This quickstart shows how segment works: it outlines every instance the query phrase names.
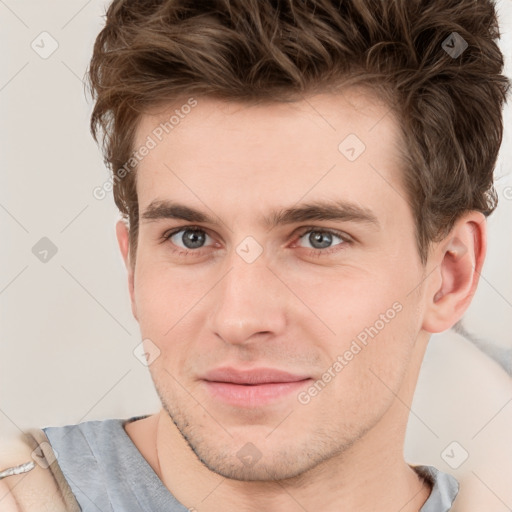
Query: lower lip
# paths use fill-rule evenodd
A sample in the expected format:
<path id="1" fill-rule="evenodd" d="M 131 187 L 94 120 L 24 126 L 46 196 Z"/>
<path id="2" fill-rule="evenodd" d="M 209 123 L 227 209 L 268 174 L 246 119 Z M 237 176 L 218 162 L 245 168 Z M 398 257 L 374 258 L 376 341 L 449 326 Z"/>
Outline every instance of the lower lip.
<path id="1" fill-rule="evenodd" d="M 204 381 L 207 388 L 213 397 L 233 406 L 251 408 L 269 404 L 277 401 L 289 395 L 294 392 L 297 392 L 311 381 L 311 378 L 294 382 L 268 383 L 256 385 L 245 385 L 221 382 Z"/>

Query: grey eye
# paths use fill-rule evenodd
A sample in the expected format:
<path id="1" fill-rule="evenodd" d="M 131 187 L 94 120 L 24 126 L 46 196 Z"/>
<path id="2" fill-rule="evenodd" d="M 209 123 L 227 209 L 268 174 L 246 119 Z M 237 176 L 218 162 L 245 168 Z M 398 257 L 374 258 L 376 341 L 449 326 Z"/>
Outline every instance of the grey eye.
<path id="1" fill-rule="evenodd" d="M 174 244 L 185 249 L 194 249 L 201 248 L 204 244 L 208 235 L 204 231 L 196 229 L 187 228 L 183 228 L 175 233 L 170 237 L 169 237 Z"/>
<path id="2" fill-rule="evenodd" d="M 343 243 L 345 242 L 341 237 L 333 233 L 325 231 L 311 230 L 300 237 L 301 240 L 307 236 L 307 241 L 310 245 L 310 248 L 317 249 L 322 249 L 330 247 L 333 243 L 333 238 L 337 238 Z"/>

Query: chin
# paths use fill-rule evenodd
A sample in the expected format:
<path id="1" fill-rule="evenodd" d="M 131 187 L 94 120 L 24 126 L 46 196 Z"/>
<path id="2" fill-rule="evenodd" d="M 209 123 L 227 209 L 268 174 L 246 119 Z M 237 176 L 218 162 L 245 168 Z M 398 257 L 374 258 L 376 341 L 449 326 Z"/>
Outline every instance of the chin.
<path id="1" fill-rule="evenodd" d="M 270 457 L 270 460 L 266 460 L 263 456 L 255 462 L 241 461 L 239 455 L 236 453 L 220 458 L 212 454 L 206 457 L 196 454 L 203 465 L 213 472 L 225 478 L 233 480 L 248 482 L 259 482 L 276 481 L 296 479 L 302 476 L 316 465 L 308 461 L 297 460 L 297 457 L 284 457 L 278 453 Z"/>

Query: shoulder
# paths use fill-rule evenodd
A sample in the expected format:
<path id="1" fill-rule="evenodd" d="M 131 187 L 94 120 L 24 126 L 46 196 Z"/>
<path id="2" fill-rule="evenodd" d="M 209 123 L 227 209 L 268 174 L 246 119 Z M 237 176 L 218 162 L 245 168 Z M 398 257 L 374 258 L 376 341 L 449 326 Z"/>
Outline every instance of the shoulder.
<path id="1" fill-rule="evenodd" d="M 44 510 L 50 512 L 79 512 L 80 509 L 58 465 L 55 454 L 44 432 L 40 429 L 31 429 L 16 434 L 2 435 L 0 443 L 0 507 L 3 512 L 34 512 Z"/>
<path id="2" fill-rule="evenodd" d="M 406 446 L 406 458 L 440 468 L 450 473 L 458 480 L 460 488 L 453 507 L 454 512 L 508 511 L 512 500 L 512 444 L 510 434 L 512 422 L 512 409 L 511 405 L 512 379 L 503 367 L 467 339 L 452 330 L 444 333 L 432 336 L 419 377 L 417 391 L 411 408 L 414 412 L 414 418 L 409 422 Z M 425 425 L 436 435 L 425 435 Z"/>
<path id="3" fill-rule="evenodd" d="M 113 436 L 122 432 L 122 419 L 108 419 L 96 421 L 88 421 L 76 424 L 46 427 L 42 429 L 36 428 L 9 434 L 3 433 L 0 437 L 0 511 L 5 512 L 39 512 L 43 509 L 47 512 L 77 512 L 81 510 L 63 471 L 67 474 L 84 471 L 88 464 L 96 464 L 96 454 L 112 441 Z"/>
<path id="4" fill-rule="evenodd" d="M 416 472 L 420 476 L 431 485 L 431 492 L 429 497 L 419 512 L 446 512 L 452 509 L 453 504 L 459 490 L 459 483 L 453 476 L 442 472 L 433 466 L 419 465 L 417 466 L 411 466 Z"/>
<path id="5" fill-rule="evenodd" d="M 97 442 L 101 442 L 102 439 L 107 438 L 120 429 L 119 426 L 123 420 L 117 419 L 106 419 L 104 420 L 95 420 L 61 426 L 50 426 L 42 429 L 54 448 L 68 449 L 76 454 L 76 453 L 85 449 L 90 450 Z"/>

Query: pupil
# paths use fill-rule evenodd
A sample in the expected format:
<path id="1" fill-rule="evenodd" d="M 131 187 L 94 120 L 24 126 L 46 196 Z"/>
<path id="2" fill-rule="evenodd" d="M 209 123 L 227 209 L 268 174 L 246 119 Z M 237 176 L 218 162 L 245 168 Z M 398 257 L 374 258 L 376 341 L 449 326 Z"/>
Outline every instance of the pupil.
<path id="1" fill-rule="evenodd" d="M 328 233 L 326 233 L 312 232 L 309 237 L 309 240 L 313 247 L 318 248 L 323 248 L 327 247 L 331 244 L 332 240 L 332 236 Z M 320 247 L 316 246 L 316 244 L 320 244 Z"/>
<path id="2" fill-rule="evenodd" d="M 189 230 L 185 232 L 182 237 L 182 240 L 185 246 L 189 248 L 197 248 L 201 246 L 204 242 L 205 237 L 204 233 L 197 231 L 193 231 Z"/>

